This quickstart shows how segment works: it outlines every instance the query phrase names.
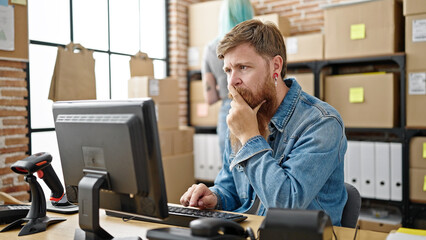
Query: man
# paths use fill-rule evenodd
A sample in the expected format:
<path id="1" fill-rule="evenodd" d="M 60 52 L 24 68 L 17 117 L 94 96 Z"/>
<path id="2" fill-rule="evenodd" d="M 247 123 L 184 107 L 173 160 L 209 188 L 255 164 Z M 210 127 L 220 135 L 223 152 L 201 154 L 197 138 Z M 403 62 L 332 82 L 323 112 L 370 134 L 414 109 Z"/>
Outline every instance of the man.
<path id="1" fill-rule="evenodd" d="M 294 78 L 284 79 L 286 72 L 286 56 L 285 47 L 281 33 L 273 23 L 263 23 L 258 20 L 250 20 L 237 25 L 222 39 L 217 49 L 218 57 L 224 59 L 224 70 L 227 74 L 231 103 L 231 109 L 227 118 L 229 129 L 229 139 L 226 144 L 222 169 L 216 179 L 213 187 L 207 188 L 204 184 L 194 185 L 183 194 L 180 200 L 182 205 L 203 208 L 253 213 L 264 216 L 268 208 L 290 208 L 323 210 L 331 217 L 333 225 L 339 226 L 343 209 L 347 199 L 347 195 L 344 183 L 343 161 L 347 144 L 342 120 L 338 112 L 328 104 L 304 92 Z"/>

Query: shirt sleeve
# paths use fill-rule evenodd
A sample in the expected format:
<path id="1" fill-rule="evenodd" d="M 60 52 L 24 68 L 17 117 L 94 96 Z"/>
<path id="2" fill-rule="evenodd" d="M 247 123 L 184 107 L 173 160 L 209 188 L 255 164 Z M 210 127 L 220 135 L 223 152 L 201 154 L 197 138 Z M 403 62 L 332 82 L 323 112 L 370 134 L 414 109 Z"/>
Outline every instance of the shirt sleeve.
<path id="1" fill-rule="evenodd" d="M 306 209 L 321 189 L 343 159 L 340 149 L 346 147 L 346 140 L 343 127 L 335 117 L 322 117 L 305 130 L 305 132 L 299 137 L 291 137 L 287 143 L 287 147 L 292 146 L 289 153 L 281 159 L 275 159 L 272 154 L 272 150 L 265 149 L 266 140 L 262 138 L 250 139 L 238 153 L 232 164 L 239 164 L 244 167 L 244 171 L 256 193 L 266 208 L 274 207 L 283 208 L 299 208 Z M 264 143 L 259 145 L 259 141 Z"/>
<path id="2" fill-rule="evenodd" d="M 218 196 L 218 204 L 215 208 L 219 209 L 231 211 L 237 209 L 241 204 L 237 192 L 233 176 L 229 167 L 229 157 L 231 153 L 231 149 L 229 140 L 227 140 L 225 146 L 225 150 L 223 156 L 223 163 L 222 168 L 215 179 L 214 186 L 209 188 Z"/>

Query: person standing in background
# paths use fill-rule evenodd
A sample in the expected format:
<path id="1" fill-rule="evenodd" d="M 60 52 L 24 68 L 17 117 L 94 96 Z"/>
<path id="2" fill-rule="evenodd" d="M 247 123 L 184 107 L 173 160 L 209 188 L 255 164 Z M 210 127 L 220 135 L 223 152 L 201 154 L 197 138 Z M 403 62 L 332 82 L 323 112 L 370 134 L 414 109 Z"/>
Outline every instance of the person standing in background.
<path id="1" fill-rule="evenodd" d="M 205 47 L 203 56 L 202 67 L 202 77 L 204 93 L 204 97 L 207 103 L 211 105 L 222 99 L 222 105 L 219 113 L 217 125 L 217 132 L 219 140 L 220 152 L 220 156 L 222 157 L 225 145 L 226 133 L 228 128 L 226 120 L 230 107 L 231 100 L 228 97 L 227 80 L 227 76 L 223 70 L 224 63 L 223 60 L 218 58 L 216 53 L 216 49 L 219 42 L 233 27 L 242 22 L 253 18 L 254 14 L 253 8 L 249 0 L 223 0 L 219 16 L 219 33 L 217 38 L 213 40 Z"/>

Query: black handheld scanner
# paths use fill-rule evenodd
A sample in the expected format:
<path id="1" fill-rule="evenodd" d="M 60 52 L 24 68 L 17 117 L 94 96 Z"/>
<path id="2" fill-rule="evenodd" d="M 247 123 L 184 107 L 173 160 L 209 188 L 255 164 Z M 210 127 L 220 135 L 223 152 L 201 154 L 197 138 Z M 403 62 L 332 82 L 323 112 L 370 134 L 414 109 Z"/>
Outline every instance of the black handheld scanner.
<path id="1" fill-rule="evenodd" d="M 31 175 L 32 173 L 37 172 L 38 177 L 44 181 L 51 191 L 50 201 L 55 205 L 68 204 L 68 201 L 64 193 L 64 189 L 59 179 L 51 165 L 52 157 L 49 153 L 45 152 L 41 152 L 32 155 L 22 160 L 18 161 L 11 166 L 11 169 L 15 172 L 19 174 Z"/>

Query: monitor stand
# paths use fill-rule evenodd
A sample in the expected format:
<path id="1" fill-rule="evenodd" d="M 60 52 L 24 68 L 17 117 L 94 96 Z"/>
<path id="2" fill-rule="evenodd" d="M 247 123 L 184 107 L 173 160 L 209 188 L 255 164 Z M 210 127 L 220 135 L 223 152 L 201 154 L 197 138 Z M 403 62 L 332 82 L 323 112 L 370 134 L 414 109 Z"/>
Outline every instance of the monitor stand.
<path id="1" fill-rule="evenodd" d="M 78 187 L 79 195 L 78 193 L 79 213 L 79 226 L 81 227 L 76 229 L 74 239 L 77 240 L 84 240 L 82 239 L 91 240 L 115 239 L 118 240 L 141 240 L 141 237 L 135 237 L 115 238 L 112 236 L 99 225 L 99 207 L 100 201 L 99 197 L 100 193 L 100 188 L 107 184 L 108 177 L 106 172 L 98 171 L 93 171 L 91 169 L 89 173 L 85 171 L 85 175 L 80 181 Z"/>

